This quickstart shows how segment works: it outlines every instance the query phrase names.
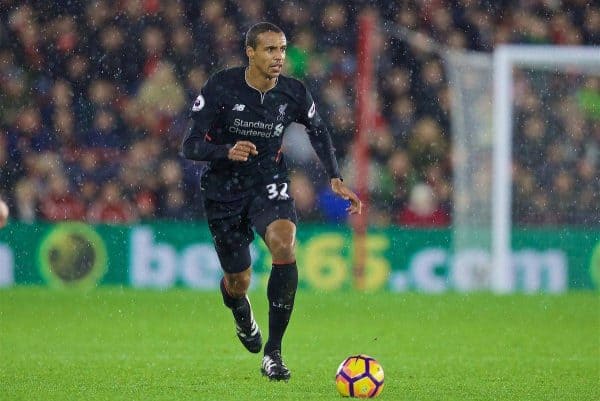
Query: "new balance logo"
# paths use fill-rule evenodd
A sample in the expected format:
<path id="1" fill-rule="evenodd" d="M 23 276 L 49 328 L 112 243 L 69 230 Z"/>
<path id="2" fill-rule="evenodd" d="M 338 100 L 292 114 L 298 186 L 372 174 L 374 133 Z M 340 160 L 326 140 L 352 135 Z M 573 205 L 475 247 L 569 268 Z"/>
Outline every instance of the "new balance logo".
<path id="1" fill-rule="evenodd" d="M 245 105 L 243 104 L 235 104 L 232 110 L 235 111 L 244 111 L 245 107 Z"/>

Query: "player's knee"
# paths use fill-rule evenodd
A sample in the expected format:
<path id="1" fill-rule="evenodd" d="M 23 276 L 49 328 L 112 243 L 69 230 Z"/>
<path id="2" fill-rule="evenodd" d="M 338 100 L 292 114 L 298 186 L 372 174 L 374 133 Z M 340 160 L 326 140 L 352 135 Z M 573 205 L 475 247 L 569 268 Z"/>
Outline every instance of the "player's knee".
<path id="1" fill-rule="evenodd" d="M 229 274 L 225 274 L 225 278 L 226 282 L 227 290 L 231 296 L 235 298 L 239 298 L 243 297 L 246 293 L 250 285 L 251 277 L 250 268 L 245 271 L 240 273 Z"/>
<path id="2" fill-rule="evenodd" d="M 293 242 L 287 241 L 275 241 L 271 245 L 270 249 L 271 249 L 272 256 L 274 261 L 290 261 L 295 260 L 295 255 Z"/>
<path id="3" fill-rule="evenodd" d="M 266 241 L 274 260 L 284 261 L 295 260 L 295 226 L 292 222 L 280 220 L 278 220 L 267 227 L 266 237 Z"/>

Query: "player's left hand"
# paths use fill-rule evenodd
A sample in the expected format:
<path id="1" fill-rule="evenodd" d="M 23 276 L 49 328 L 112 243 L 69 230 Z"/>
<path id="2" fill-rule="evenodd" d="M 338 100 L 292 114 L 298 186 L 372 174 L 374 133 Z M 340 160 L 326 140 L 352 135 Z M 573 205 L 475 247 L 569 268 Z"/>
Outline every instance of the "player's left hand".
<path id="1" fill-rule="evenodd" d="M 350 201 L 350 206 L 346 210 L 351 214 L 361 214 L 362 204 L 360 200 L 356 194 L 346 186 L 340 178 L 331 178 L 331 185 L 332 191 L 342 198 Z"/>

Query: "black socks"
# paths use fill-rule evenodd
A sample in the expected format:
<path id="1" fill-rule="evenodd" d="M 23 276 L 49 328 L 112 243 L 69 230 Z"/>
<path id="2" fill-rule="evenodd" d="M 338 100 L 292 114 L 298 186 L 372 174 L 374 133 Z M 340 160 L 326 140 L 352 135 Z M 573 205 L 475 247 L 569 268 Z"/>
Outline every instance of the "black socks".
<path id="1" fill-rule="evenodd" d="M 247 297 L 235 298 L 230 295 L 227 291 L 225 285 L 224 278 L 222 278 L 220 284 L 220 288 L 225 306 L 231 309 L 237 324 L 243 329 L 249 330 L 251 325 L 251 312 L 250 305 L 248 301 Z"/>
<path id="2" fill-rule="evenodd" d="M 274 264 L 268 281 L 267 294 L 269 302 L 269 338 L 264 349 L 264 354 L 269 354 L 276 350 L 281 350 L 282 339 L 289 322 L 293 308 L 294 301 L 298 282 L 298 272 L 296 262 L 286 264 Z"/>
<path id="3" fill-rule="evenodd" d="M 292 313 L 294 301 L 298 283 L 298 273 L 296 262 L 286 264 L 274 264 L 269 278 L 267 290 L 267 295 L 269 303 L 269 338 L 264 348 L 264 354 L 270 354 L 276 350 L 281 350 L 282 339 L 289 322 Z M 249 303 L 247 297 L 235 298 L 230 295 L 225 287 L 224 278 L 220 283 L 220 288 L 225 306 L 231 309 L 237 324 L 243 329 L 249 330 L 251 323 L 251 308 Z"/>

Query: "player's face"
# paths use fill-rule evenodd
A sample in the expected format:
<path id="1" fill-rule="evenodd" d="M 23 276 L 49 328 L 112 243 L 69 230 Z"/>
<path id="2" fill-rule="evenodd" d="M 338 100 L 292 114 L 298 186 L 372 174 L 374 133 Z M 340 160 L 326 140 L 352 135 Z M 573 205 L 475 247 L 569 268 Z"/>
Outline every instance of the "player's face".
<path id="1" fill-rule="evenodd" d="M 263 75 L 271 79 L 279 76 L 282 71 L 286 53 L 287 45 L 286 36 L 282 33 L 277 33 L 268 31 L 262 33 L 257 36 L 257 43 L 256 48 L 248 47 L 247 54 L 253 66 Z"/>

